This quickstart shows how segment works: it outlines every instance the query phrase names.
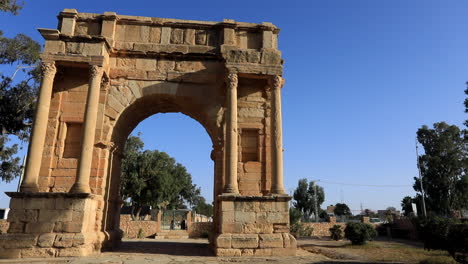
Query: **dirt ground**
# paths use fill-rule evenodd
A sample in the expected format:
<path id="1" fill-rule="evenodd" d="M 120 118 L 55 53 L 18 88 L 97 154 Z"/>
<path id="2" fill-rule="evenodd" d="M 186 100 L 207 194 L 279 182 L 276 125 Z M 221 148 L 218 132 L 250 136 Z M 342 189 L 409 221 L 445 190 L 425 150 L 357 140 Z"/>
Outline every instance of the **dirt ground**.
<path id="1" fill-rule="evenodd" d="M 332 241 L 328 239 L 309 239 L 298 239 L 298 247 L 297 256 L 291 257 L 213 257 L 209 249 L 207 240 L 201 239 L 181 239 L 177 240 L 131 239 L 124 240 L 120 249 L 112 252 L 105 252 L 97 256 L 77 258 L 22 259 L 18 260 L 0 260 L 0 263 L 15 263 L 54 264 L 58 263 L 81 264 L 132 264 L 136 263 L 149 264 L 174 264 L 185 263 L 196 264 L 207 263 L 211 264 L 220 263 L 243 263 L 247 264 L 261 263 L 284 264 L 323 264 L 356 263 L 364 264 L 379 263 L 413 263 L 420 258 L 426 256 L 419 244 L 410 244 L 399 241 L 376 241 L 366 246 L 357 247 L 351 246 L 348 241 Z"/>

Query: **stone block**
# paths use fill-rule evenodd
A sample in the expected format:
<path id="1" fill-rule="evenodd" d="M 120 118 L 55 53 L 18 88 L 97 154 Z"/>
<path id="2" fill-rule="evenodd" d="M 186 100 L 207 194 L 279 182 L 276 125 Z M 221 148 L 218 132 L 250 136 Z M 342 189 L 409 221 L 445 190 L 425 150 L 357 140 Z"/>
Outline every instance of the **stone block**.
<path id="1" fill-rule="evenodd" d="M 283 238 L 282 234 L 260 234 L 259 237 L 259 247 L 262 248 L 281 248 L 284 246 L 283 243 Z"/>
<path id="2" fill-rule="evenodd" d="M 259 236 L 256 234 L 232 234 L 231 247 L 234 248 L 258 248 L 259 244 Z"/>
<path id="3" fill-rule="evenodd" d="M 43 248 L 52 247 L 54 243 L 56 236 L 57 235 L 53 233 L 49 233 L 47 234 L 41 234 L 38 238 L 37 244 L 38 246 Z"/>
<path id="4" fill-rule="evenodd" d="M 234 223 L 235 221 L 235 213 L 237 213 L 233 211 L 229 211 L 227 212 L 222 212 L 221 219 L 222 223 Z"/>
<path id="5" fill-rule="evenodd" d="M 250 223 L 255 222 L 256 218 L 256 214 L 254 211 L 248 212 L 236 211 L 235 214 L 235 221 L 239 223 Z"/>
<path id="6" fill-rule="evenodd" d="M 75 222 L 71 221 L 73 222 L 62 222 L 62 230 L 63 232 L 72 233 L 79 233 L 85 231 L 84 228 L 83 222 Z"/>
<path id="7" fill-rule="evenodd" d="M 58 251 L 58 256 L 61 257 L 73 257 L 88 256 L 91 251 L 90 249 L 84 248 L 77 248 L 73 247 L 75 248 L 63 248 Z"/>
<path id="8" fill-rule="evenodd" d="M 241 251 L 241 255 L 244 256 L 254 256 L 254 249 L 242 249 Z"/>
<path id="9" fill-rule="evenodd" d="M 216 239 L 216 247 L 221 248 L 231 248 L 232 235 L 230 234 L 220 234 Z"/>
<path id="10" fill-rule="evenodd" d="M 75 247 L 80 246 L 85 244 L 85 236 L 82 234 L 75 234 L 74 238 L 73 239 L 73 245 L 71 246 Z"/>
<path id="11" fill-rule="evenodd" d="M 171 37 L 170 42 L 172 44 L 183 44 L 184 40 L 183 39 L 184 34 L 184 30 L 179 28 L 173 28 L 171 33 Z"/>
<path id="12" fill-rule="evenodd" d="M 24 199 L 23 202 L 23 208 L 26 209 L 42 209 L 43 207 L 43 202 L 45 198 L 34 198 L 32 199 Z"/>
<path id="13" fill-rule="evenodd" d="M 74 234 L 58 234 L 56 237 L 54 244 L 55 247 L 60 248 L 67 248 L 72 247 L 73 243 Z"/>
<path id="14" fill-rule="evenodd" d="M 241 250 L 239 249 L 233 249 L 217 248 L 215 252 L 216 256 L 220 257 L 233 256 L 241 256 Z"/>
<path id="15" fill-rule="evenodd" d="M 221 211 L 234 211 L 234 202 L 230 201 L 222 201 L 221 204 Z"/>
<path id="16" fill-rule="evenodd" d="M 22 249 L 21 252 L 21 257 L 24 258 L 42 258 L 55 257 L 56 255 L 57 250 L 52 248 L 30 248 L 26 249 Z"/>
<path id="17" fill-rule="evenodd" d="M 39 213 L 39 219 L 38 221 L 46 222 L 47 221 L 53 221 L 51 222 L 60 221 L 66 222 L 72 220 L 72 210 L 41 210 Z"/>
<path id="18" fill-rule="evenodd" d="M 297 242 L 295 238 L 289 233 L 282 233 L 283 239 L 283 247 L 286 248 L 296 248 L 297 246 Z"/>
<path id="19" fill-rule="evenodd" d="M 11 233 L 24 233 L 26 223 L 22 222 L 12 222 L 9 224 L 8 231 L 6 232 Z"/>
<path id="20" fill-rule="evenodd" d="M 258 173 L 262 172 L 262 163 L 260 162 L 248 162 L 244 163 L 244 171 L 248 173 Z"/>
<path id="21" fill-rule="evenodd" d="M 21 258 L 21 249 L 12 249 L 4 250 L 6 249 L 1 249 L 0 252 L 0 259 L 16 259 Z"/>
<path id="22" fill-rule="evenodd" d="M 23 206 L 23 199 L 15 198 L 11 198 L 10 203 L 10 210 L 17 209 L 21 209 L 25 208 Z"/>
<path id="23" fill-rule="evenodd" d="M 28 233 L 48 233 L 53 232 L 55 223 L 53 222 L 34 222 L 32 223 L 27 223 L 26 225 L 25 232 Z"/>
<path id="24" fill-rule="evenodd" d="M 221 233 L 234 233 L 238 234 L 243 232 L 243 225 L 240 223 L 223 223 L 221 226 Z"/>
<path id="25" fill-rule="evenodd" d="M 273 224 L 273 227 L 274 233 L 289 233 L 290 228 L 289 225 L 290 224 L 285 223 L 281 223 L 279 224 Z"/>
<path id="26" fill-rule="evenodd" d="M 0 236 L 0 240 L 1 240 L 0 244 L 2 244 L 5 249 L 26 248 L 30 248 L 35 246 L 37 242 L 37 235 L 31 234 L 22 234 L 16 233 L 14 234 L 4 234 Z"/>
<path id="27" fill-rule="evenodd" d="M 243 233 L 250 234 L 268 234 L 273 233 L 274 229 L 273 228 L 273 224 L 267 223 L 247 223 L 243 225 Z"/>
<path id="28" fill-rule="evenodd" d="M 74 200 L 73 199 L 63 198 L 57 198 L 55 208 L 58 209 L 72 209 Z"/>

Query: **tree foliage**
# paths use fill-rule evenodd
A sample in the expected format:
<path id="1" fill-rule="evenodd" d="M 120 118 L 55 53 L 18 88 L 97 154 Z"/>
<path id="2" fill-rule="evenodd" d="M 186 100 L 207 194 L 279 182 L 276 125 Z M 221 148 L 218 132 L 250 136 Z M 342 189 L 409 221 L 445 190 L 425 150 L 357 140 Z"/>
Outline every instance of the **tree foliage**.
<path id="1" fill-rule="evenodd" d="M 19 10 L 23 8 L 22 4 L 18 4 L 17 1 L 17 0 L 0 0 L 0 11 L 9 12 L 15 15 L 17 15 Z"/>
<path id="2" fill-rule="evenodd" d="M 295 201 L 293 202 L 294 207 L 299 209 L 303 213 L 304 219 L 308 220 L 315 210 L 315 182 L 313 181 L 307 182 L 307 179 L 302 179 L 298 181 L 298 186 L 294 192 L 293 197 Z M 325 196 L 323 188 L 317 185 L 316 190 L 317 188 L 317 204 L 319 209 L 321 205 L 325 200 Z"/>
<path id="3" fill-rule="evenodd" d="M 467 98 L 465 98 L 464 103 L 465 109 L 465 113 L 468 113 L 468 87 L 467 87 L 464 92 L 465 92 L 465 93 L 467 96 Z M 468 128 L 468 118 L 465 122 L 465 126 L 467 126 Z"/>
<path id="4" fill-rule="evenodd" d="M 132 204 L 138 211 L 141 206 L 149 206 L 160 209 L 175 209 L 186 208 L 185 204 L 193 204 L 200 199 L 200 189 L 192 183 L 191 175 L 187 171 L 185 167 L 178 163 L 166 153 L 155 150 L 143 150 L 144 145 L 140 138 L 136 136 L 130 136 L 126 143 L 124 151 L 124 157 L 122 161 L 121 192 L 121 196 L 123 200 L 130 199 Z"/>
<path id="5" fill-rule="evenodd" d="M 11 139 L 12 136 L 16 136 L 21 140 L 27 140 L 30 130 L 34 113 L 36 101 L 38 85 L 40 81 L 39 69 L 37 67 L 40 51 L 40 46 L 37 42 L 25 35 L 19 34 L 12 38 L 5 37 L 0 29 L 0 65 L 11 65 L 13 74 L 7 75 L 0 73 L 0 179 L 9 182 L 19 175 L 21 171 L 20 159 L 16 155 L 19 148 L 17 144 L 7 144 Z M 21 9 L 22 5 L 18 4 L 16 0 L 0 0 L 0 10 L 16 14 Z"/>
<path id="6" fill-rule="evenodd" d="M 401 204 L 401 205 L 404 216 L 410 216 L 413 212 L 412 206 L 413 200 L 414 199 L 409 196 L 406 196 L 402 199 Z"/>
<path id="7" fill-rule="evenodd" d="M 350 208 L 344 203 L 338 203 L 335 205 L 334 214 L 337 216 L 348 216 L 352 215 L 351 212 Z"/>
<path id="8" fill-rule="evenodd" d="M 206 201 L 204 197 L 200 196 L 195 199 L 195 204 L 193 208 L 192 208 L 196 213 L 210 217 L 214 216 L 213 215 L 213 211 L 214 209 L 212 204 L 210 204 L 206 203 Z"/>
<path id="9" fill-rule="evenodd" d="M 377 235 L 377 233 L 373 226 L 369 224 L 365 223 L 362 223 L 351 222 L 347 223 L 344 231 L 345 233 L 345 237 L 350 240 L 353 245 L 362 245 L 369 241 L 373 240 Z"/>
<path id="10" fill-rule="evenodd" d="M 457 126 L 449 125 L 444 122 L 434 124 L 433 129 L 424 126 L 417 131 L 417 138 L 424 148 L 424 154 L 418 157 L 423 181 L 423 187 L 426 194 L 426 205 L 427 209 L 439 215 L 450 215 L 453 210 L 468 209 L 468 174 L 468 142 L 464 135 L 466 132 L 460 130 Z M 414 177 L 415 182 L 413 187 L 417 192 L 421 192 L 420 178 Z"/>

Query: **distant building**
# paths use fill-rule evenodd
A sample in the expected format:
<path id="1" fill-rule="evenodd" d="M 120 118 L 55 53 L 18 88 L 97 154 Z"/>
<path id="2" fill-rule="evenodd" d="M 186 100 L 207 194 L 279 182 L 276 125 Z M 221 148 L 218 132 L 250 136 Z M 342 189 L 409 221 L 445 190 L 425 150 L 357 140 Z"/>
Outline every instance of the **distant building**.
<path id="1" fill-rule="evenodd" d="M 326 211 L 329 216 L 334 216 L 334 211 L 336 207 L 337 206 L 330 205 L 329 207 L 328 205 Z"/>

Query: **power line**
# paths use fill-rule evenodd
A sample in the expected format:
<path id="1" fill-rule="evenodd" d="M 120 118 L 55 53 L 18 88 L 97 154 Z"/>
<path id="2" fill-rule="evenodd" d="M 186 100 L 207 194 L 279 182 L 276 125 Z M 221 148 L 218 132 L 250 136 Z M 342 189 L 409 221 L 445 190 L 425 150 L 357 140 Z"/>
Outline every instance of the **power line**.
<path id="1" fill-rule="evenodd" d="M 330 181 L 318 180 L 323 183 L 334 184 L 340 185 L 355 186 L 375 187 L 410 187 L 413 185 L 383 185 L 365 184 L 358 184 L 352 183 L 334 182 Z"/>

